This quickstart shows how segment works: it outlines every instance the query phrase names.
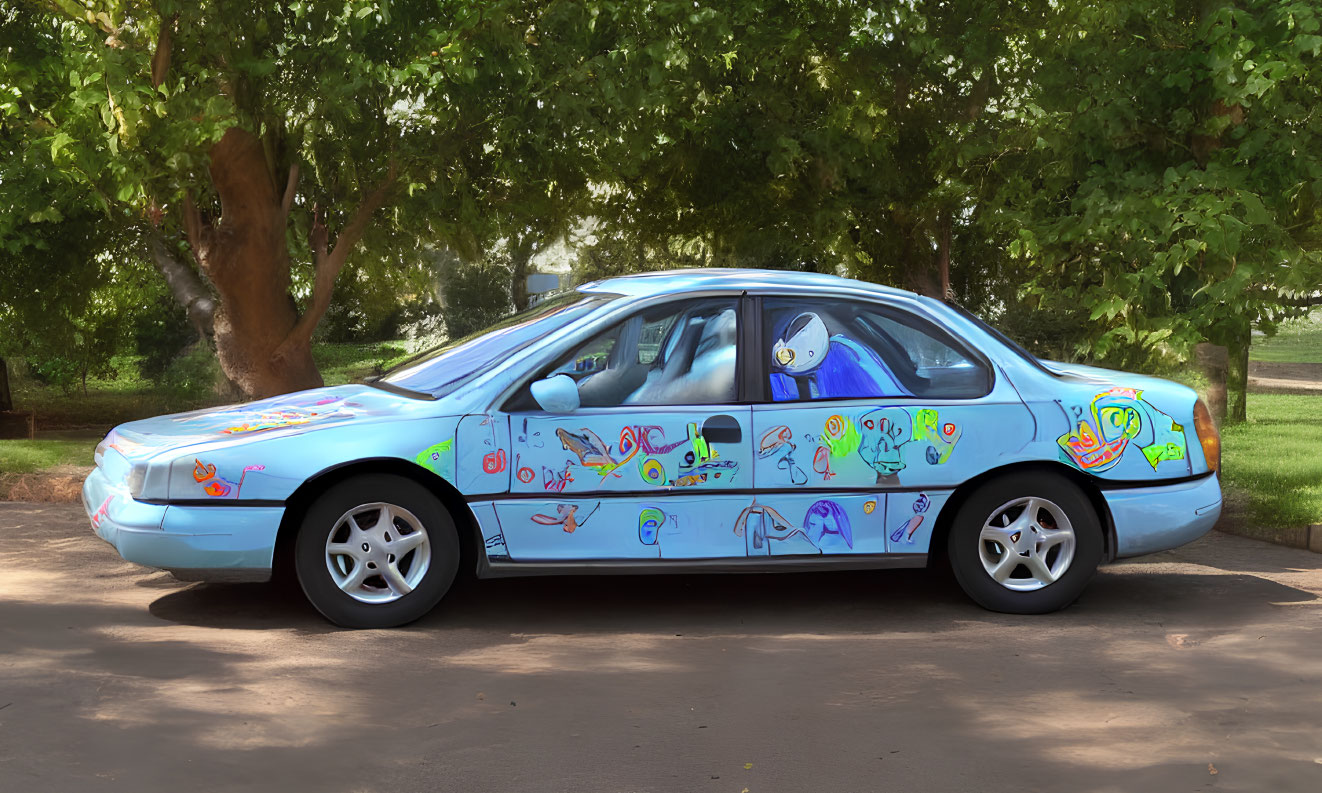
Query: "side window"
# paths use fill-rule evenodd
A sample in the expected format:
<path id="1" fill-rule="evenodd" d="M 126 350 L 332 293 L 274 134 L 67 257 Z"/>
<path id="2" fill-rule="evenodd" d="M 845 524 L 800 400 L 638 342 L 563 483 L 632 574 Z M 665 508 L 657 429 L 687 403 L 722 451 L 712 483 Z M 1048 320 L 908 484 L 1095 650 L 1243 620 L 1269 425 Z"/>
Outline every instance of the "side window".
<path id="1" fill-rule="evenodd" d="M 801 300 L 770 298 L 763 301 L 764 340 L 767 347 L 765 362 L 772 398 L 776 401 L 900 397 L 937 398 L 975 398 L 989 393 L 991 381 L 987 367 L 967 353 L 949 334 L 930 322 L 896 308 L 863 302 L 831 300 L 809 307 Z"/>
<path id="2" fill-rule="evenodd" d="M 665 304 L 633 316 L 594 337 L 557 363 L 548 374 L 566 374 L 577 381 L 581 405 L 588 407 L 714 404 L 734 402 L 737 398 L 738 299 L 704 299 Z"/>

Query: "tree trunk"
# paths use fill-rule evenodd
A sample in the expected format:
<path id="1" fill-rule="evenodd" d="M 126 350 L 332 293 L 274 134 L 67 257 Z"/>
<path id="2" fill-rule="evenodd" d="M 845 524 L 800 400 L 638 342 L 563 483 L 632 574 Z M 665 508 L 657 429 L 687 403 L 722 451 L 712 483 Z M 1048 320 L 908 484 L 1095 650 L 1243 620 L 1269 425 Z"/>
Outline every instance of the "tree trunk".
<path id="1" fill-rule="evenodd" d="M 203 271 L 219 293 L 220 305 L 215 311 L 213 327 L 218 356 L 224 373 L 251 397 L 260 398 L 324 385 L 312 357 L 310 340 L 288 340 L 299 318 L 289 293 L 290 267 L 286 238 L 287 213 L 268 168 L 261 143 L 253 134 L 234 126 L 210 150 L 210 173 L 222 206 L 218 222 L 209 223 L 195 207 L 186 208 L 190 243 Z"/>
<path id="2" fill-rule="evenodd" d="M 949 277 L 952 236 L 952 220 L 949 212 L 942 212 L 938 224 L 939 233 L 938 266 L 940 285 L 940 300 L 947 301 L 952 299 Z"/>
<path id="3" fill-rule="evenodd" d="M 1229 346 L 1229 386 L 1233 394 L 1233 399 L 1229 405 L 1228 416 L 1229 421 L 1245 421 L 1247 417 L 1246 404 L 1248 372 L 1248 362 L 1251 339 L 1251 329 L 1245 328 L 1242 333 L 1237 334 L 1235 339 Z"/>
<path id="4" fill-rule="evenodd" d="M 529 265 L 532 255 L 532 247 L 530 235 L 526 235 L 515 242 L 511 242 L 511 298 L 514 312 L 524 311 L 529 305 L 529 295 L 527 285 L 527 278 L 529 274 Z"/>
<path id="5" fill-rule="evenodd" d="M 13 403 L 9 380 L 7 363 L 3 357 L 0 357 L 0 413 L 11 411 L 13 410 Z"/>
<path id="6" fill-rule="evenodd" d="M 1194 349 L 1196 362 L 1209 382 L 1206 393 L 1208 409 L 1218 426 L 1226 419 L 1228 401 L 1227 397 L 1228 351 L 1225 346 L 1208 343 L 1200 343 Z"/>

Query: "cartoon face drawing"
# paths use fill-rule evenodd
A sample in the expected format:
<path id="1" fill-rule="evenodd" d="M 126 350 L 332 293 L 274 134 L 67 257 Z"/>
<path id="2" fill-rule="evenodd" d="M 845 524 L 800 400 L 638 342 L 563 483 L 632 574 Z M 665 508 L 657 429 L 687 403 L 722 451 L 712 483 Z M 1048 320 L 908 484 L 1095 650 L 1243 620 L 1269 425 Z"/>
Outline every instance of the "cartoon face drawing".
<path id="1" fill-rule="evenodd" d="M 794 318 L 784 332 L 783 336 L 774 343 L 772 349 L 772 359 L 777 369 L 791 375 L 805 374 L 815 369 L 825 360 L 830 344 L 830 335 L 824 322 L 816 313 L 806 312 Z"/>
<path id="2" fill-rule="evenodd" d="M 818 548 L 826 550 L 842 542 L 846 548 L 853 549 L 852 529 L 846 512 L 838 503 L 828 500 L 816 501 L 807 511 L 804 520 L 804 530 L 808 537 Z"/>
<path id="3" fill-rule="evenodd" d="M 908 413 L 901 408 L 889 407 L 870 411 L 862 415 L 858 422 L 861 427 L 861 437 L 857 452 L 865 462 L 877 471 L 879 477 L 895 475 L 905 467 L 902 447 L 911 440 L 912 424 Z"/>

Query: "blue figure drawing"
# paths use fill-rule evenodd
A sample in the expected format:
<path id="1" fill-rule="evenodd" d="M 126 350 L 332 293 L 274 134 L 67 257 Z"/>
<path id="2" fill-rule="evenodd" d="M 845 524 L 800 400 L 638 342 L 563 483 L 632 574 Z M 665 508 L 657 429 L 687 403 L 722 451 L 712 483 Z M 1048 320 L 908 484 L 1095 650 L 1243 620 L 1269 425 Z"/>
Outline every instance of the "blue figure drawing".
<path id="1" fill-rule="evenodd" d="M 924 514 L 930 507 L 930 498 L 924 493 L 920 493 L 912 506 L 914 515 L 894 531 L 890 536 L 890 542 L 902 542 L 912 545 L 914 533 L 924 521 Z"/>
<path id="2" fill-rule="evenodd" d="M 781 401 L 803 399 L 893 396 L 912 396 L 911 392 L 902 385 L 873 351 L 842 334 L 830 335 L 824 321 L 815 312 L 805 312 L 796 316 L 778 330 L 772 349 L 770 382 L 774 400 Z"/>

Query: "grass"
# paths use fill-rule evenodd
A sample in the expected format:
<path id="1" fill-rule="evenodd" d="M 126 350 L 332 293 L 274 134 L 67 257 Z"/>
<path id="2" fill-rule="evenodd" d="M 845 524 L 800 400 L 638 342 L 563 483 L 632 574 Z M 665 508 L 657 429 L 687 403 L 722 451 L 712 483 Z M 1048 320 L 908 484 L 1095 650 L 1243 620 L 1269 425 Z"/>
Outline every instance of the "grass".
<path id="1" fill-rule="evenodd" d="M 17 374 L 11 379 L 15 408 L 20 411 L 36 410 L 38 431 L 83 428 L 104 433 L 114 426 L 127 421 L 199 408 L 231 401 L 212 393 L 171 389 L 140 376 L 135 356 L 118 356 L 111 362 L 116 373 L 113 377 L 88 379 L 86 395 L 79 387 L 68 393 Z M 314 344 L 313 354 L 327 385 L 341 385 L 381 371 L 408 356 L 404 341 L 389 341 L 369 344 Z"/>
<path id="2" fill-rule="evenodd" d="M 89 466 L 93 464 L 93 444 L 79 440 L 0 440 L 0 473 L 30 473 L 68 464 Z"/>
<path id="3" fill-rule="evenodd" d="M 1247 519 L 1264 528 L 1291 528 L 1322 522 L 1322 455 L 1318 451 L 1322 446 L 1322 402 L 1316 396 L 1249 393 L 1247 406 L 1249 418 L 1247 422 L 1226 425 L 1223 429 L 1223 481 L 1234 498 L 1245 503 Z"/>
<path id="4" fill-rule="evenodd" d="M 1255 337 L 1250 349 L 1250 360 L 1270 362 L 1309 363 L 1322 363 L 1322 311 L 1315 311 L 1309 316 L 1285 322 L 1280 325 L 1275 336 L 1269 338 Z"/>
<path id="5" fill-rule="evenodd" d="M 379 373 L 410 356 L 404 341 L 387 341 L 367 344 L 324 344 L 313 346 L 313 357 L 327 386 L 340 385 L 355 381 L 367 376 Z"/>

